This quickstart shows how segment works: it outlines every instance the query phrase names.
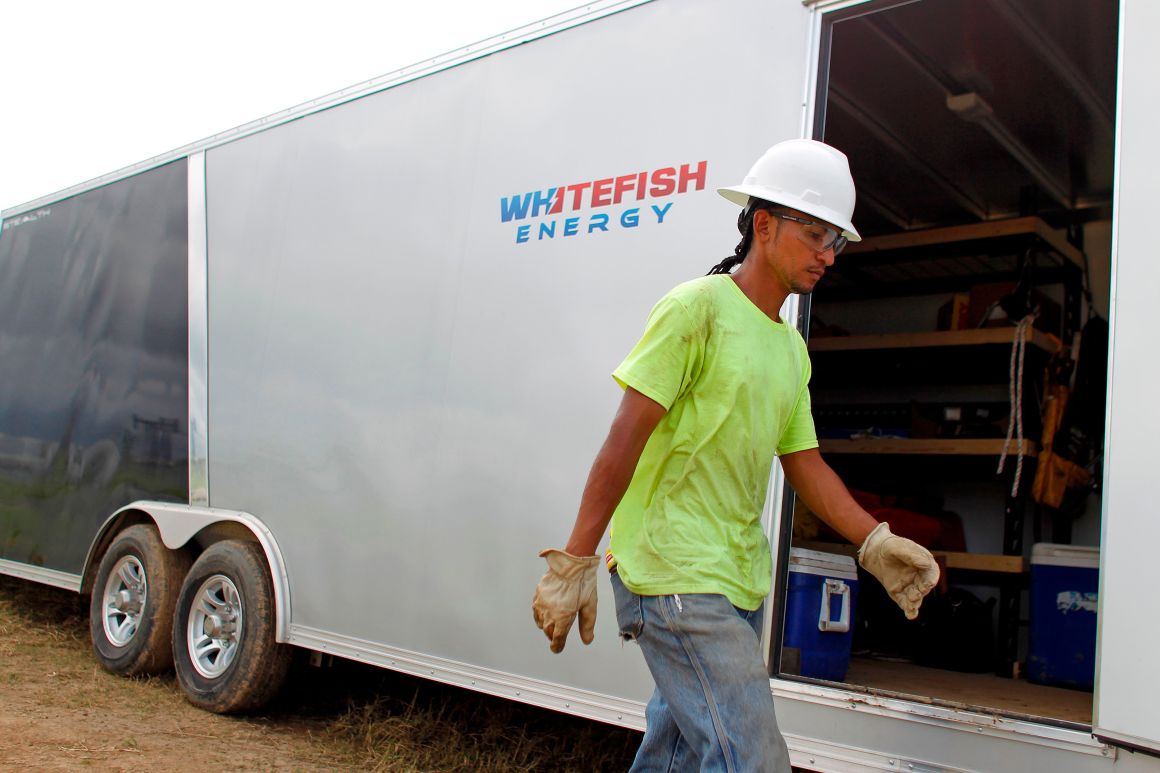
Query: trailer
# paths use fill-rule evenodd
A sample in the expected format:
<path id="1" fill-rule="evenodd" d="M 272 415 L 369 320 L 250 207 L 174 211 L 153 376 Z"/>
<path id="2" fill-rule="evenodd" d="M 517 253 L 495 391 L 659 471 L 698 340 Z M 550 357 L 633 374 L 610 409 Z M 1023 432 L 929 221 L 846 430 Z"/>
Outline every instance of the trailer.
<path id="1" fill-rule="evenodd" d="M 842 416 L 896 421 L 904 430 L 823 437 L 823 452 L 848 479 L 897 480 L 958 514 L 963 545 L 938 551 L 949 578 L 988 610 L 962 631 L 988 672 L 857 650 L 843 679 L 810 677 L 784 628 L 793 547 L 818 547 L 775 462 L 763 515 L 776 563 L 763 640 L 778 717 L 796 766 L 824 771 L 1160 771 L 1157 561 L 1160 527 L 1150 513 L 1151 449 L 1160 421 L 1151 397 L 1151 334 L 1159 273 L 1148 244 L 1160 159 L 1150 128 L 1157 114 L 1156 55 L 1149 42 L 1160 8 L 1146 0 L 603 0 L 306 103 L 2 213 L 0 287 L 0 572 L 88 595 L 95 657 L 114 673 L 151 673 L 172 667 L 192 703 L 220 713 L 253 710 L 276 693 L 294 649 L 347 658 L 613 724 L 641 729 L 652 684 L 639 652 L 618 642 L 607 576 L 594 644 L 551 655 L 528 610 L 543 547 L 561 543 L 619 396 L 608 375 L 638 337 L 651 304 L 673 285 L 706 272 L 735 243 L 735 209 L 716 194 L 776 140 L 823 138 L 850 156 L 864 247 L 849 250 L 812 297 L 791 296 L 782 314 L 809 334 L 819 428 Z M 1089 408 L 1101 416 L 1094 482 L 1067 517 L 1029 504 L 1043 394 L 1033 376 L 1007 379 L 1008 357 L 1027 348 L 1027 373 L 1046 368 L 1044 353 L 1076 345 L 1089 318 L 1109 321 L 1107 364 Z M 1093 549 L 1099 586 L 1060 607 L 1099 621 L 1091 655 L 1075 655 L 1092 686 L 1030 683 L 1038 614 L 1027 587 L 1049 521 L 1051 540 Z M 998 300 L 968 329 L 953 321 L 993 285 L 1036 292 L 1037 330 L 993 319 Z M 864 587 L 853 617 L 904 638 L 916 633 L 875 617 Z M 990 436 L 993 412 L 1011 393 L 1002 427 L 1029 426 L 1010 443 Z M 950 436 L 914 431 L 930 403 Z M 1010 450 L 1004 478 L 992 468 Z"/>

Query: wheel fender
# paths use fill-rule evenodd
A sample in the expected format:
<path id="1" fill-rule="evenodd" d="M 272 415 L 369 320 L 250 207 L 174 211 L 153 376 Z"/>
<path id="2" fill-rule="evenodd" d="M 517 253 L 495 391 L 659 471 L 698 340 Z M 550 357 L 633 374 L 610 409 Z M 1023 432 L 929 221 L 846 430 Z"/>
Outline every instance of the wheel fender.
<path id="1" fill-rule="evenodd" d="M 96 552 L 108 533 L 133 512 L 145 513 L 156 525 L 164 544 L 171 549 L 180 549 L 205 528 L 218 523 L 231 522 L 240 524 L 251 532 L 262 549 L 270 568 L 275 604 L 276 642 L 285 643 L 289 637 L 289 584 L 284 560 L 273 534 L 259 518 L 246 512 L 194 506 L 168 502 L 136 501 L 112 514 L 102 526 L 91 546 L 86 561 L 86 573 L 97 557 Z"/>

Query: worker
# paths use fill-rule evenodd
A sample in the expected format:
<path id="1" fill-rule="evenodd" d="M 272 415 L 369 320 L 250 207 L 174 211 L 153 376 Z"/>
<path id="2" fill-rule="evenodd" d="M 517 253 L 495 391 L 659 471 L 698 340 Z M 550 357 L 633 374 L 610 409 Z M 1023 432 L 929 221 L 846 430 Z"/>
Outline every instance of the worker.
<path id="1" fill-rule="evenodd" d="M 818 451 L 809 398 L 810 361 L 802 335 L 778 314 L 790 293 L 810 293 L 847 242 L 860 239 L 851 221 L 856 193 L 845 155 L 830 146 L 806 139 L 776 143 L 755 163 L 743 183 L 718 192 L 742 208 L 737 224 L 742 238 L 734 252 L 703 277 L 679 285 L 660 300 L 650 314 L 643 336 L 612 375 L 625 391 L 607 437 L 589 473 L 572 533 L 564 548 L 543 550 L 548 566 L 533 599 L 534 619 L 559 653 L 577 616 L 583 642 L 593 639 L 596 605 L 597 548 L 611 520 L 610 547 L 604 558 L 610 571 L 621 637 L 638 643 L 657 686 L 646 708 L 646 729 L 632 771 L 791 771 L 787 747 L 777 727 L 769 679 L 759 646 L 763 604 L 771 589 L 772 565 L 769 543 L 760 523 L 774 453 L 797 496 L 836 531 L 859 546 L 859 563 L 879 580 L 910 619 L 938 578 L 938 568 L 927 549 L 893 534 L 859 506 Z"/>

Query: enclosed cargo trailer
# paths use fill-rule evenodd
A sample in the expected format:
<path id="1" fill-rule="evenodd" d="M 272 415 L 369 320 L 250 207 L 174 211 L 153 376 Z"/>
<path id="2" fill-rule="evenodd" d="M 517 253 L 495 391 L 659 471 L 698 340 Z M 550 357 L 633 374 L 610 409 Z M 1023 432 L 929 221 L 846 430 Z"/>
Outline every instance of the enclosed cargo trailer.
<path id="1" fill-rule="evenodd" d="M 606 579 L 595 644 L 552 655 L 530 621 L 530 592 L 542 569 L 536 551 L 561 539 L 618 396 L 607 375 L 637 338 L 650 305 L 673 284 L 703 273 L 732 245 L 734 210 L 713 191 L 740 179 L 751 160 L 776 140 L 809 135 L 847 149 L 859 188 L 859 230 L 884 239 L 980 225 L 1001 230 L 1022 214 L 1043 218 L 1042 239 L 1084 253 L 1060 234 L 1078 224 L 1109 235 L 1106 314 L 1112 326 L 1104 490 L 1094 517 L 1101 551 L 1093 712 L 1081 721 L 915 686 L 914 670 L 888 681 L 825 682 L 789 674 L 781 629 L 794 511 L 779 468 L 772 469 L 764 519 L 778 560 L 765 637 L 780 724 L 797 765 L 824 770 L 1160 770 L 1160 716 L 1148 706 L 1160 677 L 1151 653 L 1160 631 L 1140 593 L 1160 580 L 1145 551 L 1160 535 L 1147 515 L 1148 441 L 1160 428 L 1147 399 L 1151 279 L 1158 278 L 1143 245 L 1160 162 L 1146 134 L 1155 110 L 1154 59 L 1146 37 L 1160 14 L 1146 2 L 853 2 L 631 0 L 597 3 L 286 111 L 3 213 L 0 271 L 0 572 L 90 594 L 95 653 L 107 668 L 130 674 L 165 667 L 171 637 L 180 682 L 194 703 L 223 712 L 257 706 L 276 689 L 293 645 L 638 729 L 652 684 L 639 654 L 618 644 Z M 928 122 L 914 84 L 896 79 L 892 56 L 953 98 Z M 1049 117 L 1065 140 L 1055 149 L 1043 117 L 1013 112 L 1038 92 L 1054 105 L 1079 104 Z M 1016 663 L 1021 589 L 1016 582 L 1002 599 Z M 1022 561 L 1024 525 L 1005 522 L 1009 538 L 991 557 Z M 1000 149 L 937 122 L 969 114 Z M 810 302 L 794 296 L 782 314 L 807 329 Z M 899 157 L 919 170 L 906 180 L 896 170 Z M 965 550 L 945 557 L 978 568 Z M 851 92 L 838 79 L 867 78 Z"/>

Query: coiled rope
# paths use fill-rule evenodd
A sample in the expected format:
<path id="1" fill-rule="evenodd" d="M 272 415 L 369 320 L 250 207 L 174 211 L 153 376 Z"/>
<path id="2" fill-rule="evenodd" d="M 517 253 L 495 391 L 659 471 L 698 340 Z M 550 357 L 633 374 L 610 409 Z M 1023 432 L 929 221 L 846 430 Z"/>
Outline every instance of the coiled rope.
<path id="1" fill-rule="evenodd" d="M 996 474 L 1002 474 L 1014 433 L 1017 444 L 1017 456 L 1015 473 L 1011 493 L 1012 498 L 1017 496 L 1020 484 L 1024 453 L 1023 418 L 1022 414 L 1024 361 L 1027 332 L 1037 316 L 1034 312 L 1024 317 L 1016 326 L 1009 367 L 1009 388 L 1010 412 L 1007 434 L 1000 457 Z"/>

